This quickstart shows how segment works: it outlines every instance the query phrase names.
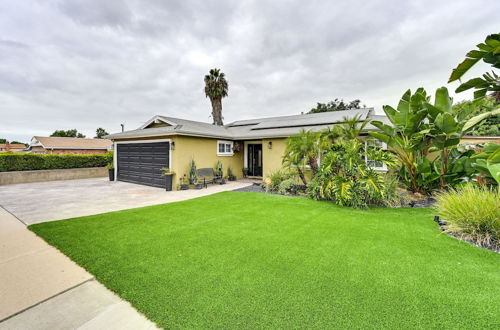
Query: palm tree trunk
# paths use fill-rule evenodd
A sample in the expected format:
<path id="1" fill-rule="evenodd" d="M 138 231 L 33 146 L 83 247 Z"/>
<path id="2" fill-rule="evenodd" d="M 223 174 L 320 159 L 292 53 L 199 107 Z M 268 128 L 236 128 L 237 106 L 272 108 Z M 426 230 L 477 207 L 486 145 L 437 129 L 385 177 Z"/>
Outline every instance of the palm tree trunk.
<path id="1" fill-rule="evenodd" d="M 222 103 L 220 98 L 211 98 L 212 110 L 213 124 L 216 125 L 222 126 L 223 125 L 222 114 Z"/>
<path id="2" fill-rule="evenodd" d="M 307 186 L 307 182 L 305 176 L 303 172 L 300 168 L 297 168 L 297 171 L 299 176 L 301 180 L 304 184 L 306 186 Z"/>
<path id="3" fill-rule="evenodd" d="M 318 169 L 317 159 L 313 158 L 312 158 L 310 159 L 309 159 L 308 163 L 311 169 L 313 176 L 317 173 Z"/>

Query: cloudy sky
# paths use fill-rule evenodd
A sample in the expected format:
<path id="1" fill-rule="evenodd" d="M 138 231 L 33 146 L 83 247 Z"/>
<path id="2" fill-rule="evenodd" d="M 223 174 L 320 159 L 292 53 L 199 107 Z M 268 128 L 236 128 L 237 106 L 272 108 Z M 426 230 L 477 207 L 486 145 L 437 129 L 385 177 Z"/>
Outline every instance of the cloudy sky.
<path id="1" fill-rule="evenodd" d="M 491 0 L 397 1 L 338 0 L 334 1 L 200 1 L 78 0 L 56 1 L 0 0 L 0 137 L 27 142 L 32 135 L 48 135 L 56 129 L 77 129 L 92 138 L 97 127 L 103 127 L 109 132 L 118 132 L 123 122 L 128 130 L 136 128 L 155 114 L 160 114 L 210 122 L 210 104 L 203 94 L 203 76 L 213 67 L 222 68 L 229 82 L 229 97 L 222 102 L 225 121 L 265 116 L 295 114 L 308 110 L 318 102 L 326 102 L 337 97 L 348 100 L 359 98 L 363 103 L 380 111 L 383 104 L 396 104 L 405 89 L 422 86 L 431 91 L 445 84 L 452 68 L 463 59 L 465 53 L 489 34 L 500 31 L 500 2 Z M 454 100 L 469 98 L 471 94 L 459 94 Z M 486 71 L 489 67 L 481 66 L 476 72 Z"/>

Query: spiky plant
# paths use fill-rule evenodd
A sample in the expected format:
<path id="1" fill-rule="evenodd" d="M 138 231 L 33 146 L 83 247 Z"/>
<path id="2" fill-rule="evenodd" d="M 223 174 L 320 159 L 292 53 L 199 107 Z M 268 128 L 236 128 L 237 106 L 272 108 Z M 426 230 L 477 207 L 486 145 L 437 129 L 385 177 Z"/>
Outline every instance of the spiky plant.
<path id="1" fill-rule="evenodd" d="M 204 79 L 205 85 L 205 95 L 210 98 L 212 106 L 212 110 L 213 124 L 223 126 L 222 107 L 222 99 L 228 95 L 228 83 L 223 72 L 220 71 L 220 69 L 215 68 L 210 70 L 208 75 L 206 75 Z"/>

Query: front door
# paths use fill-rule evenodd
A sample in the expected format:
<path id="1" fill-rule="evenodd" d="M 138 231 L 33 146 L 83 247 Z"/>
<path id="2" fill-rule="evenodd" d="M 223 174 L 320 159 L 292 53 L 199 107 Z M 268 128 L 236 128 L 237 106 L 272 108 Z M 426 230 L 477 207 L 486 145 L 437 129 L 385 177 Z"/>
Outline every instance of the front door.
<path id="1" fill-rule="evenodd" d="M 248 157 L 248 162 L 247 166 L 248 170 L 248 176 L 252 176 L 261 177 L 262 175 L 262 144 L 249 144 L 247 145 L 248 149 L 247 151 Z"/>

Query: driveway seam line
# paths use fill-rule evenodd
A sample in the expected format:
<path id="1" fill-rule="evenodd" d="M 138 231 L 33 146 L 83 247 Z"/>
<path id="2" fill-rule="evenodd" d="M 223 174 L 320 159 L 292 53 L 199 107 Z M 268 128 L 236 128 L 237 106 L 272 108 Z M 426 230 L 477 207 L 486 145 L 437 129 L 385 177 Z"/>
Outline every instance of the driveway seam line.
<path id="1" fill-rule="evenodd" d="M 78 287 L 88 282 L 93 281 L 96 279 L 93 277 L 66 289 L 56 294 L 42 300 L 34 304 L 12 314 L 3 319 L 0 319 L 0 324 L 5 321 L 20 314 L 33 308 L 60 295 Z"/>
<path id="2" fill-rule="evenodd" d="M 4 207 L 5 206 L 0 205 L 0 207 L 15 218 L 19 221 L 26 227 L 28 227 L 28 224 L 27 224 L 22 220 L 19 218 L 13 213 Z M 0 321 L 1 323 L 1 319 Z"/>

